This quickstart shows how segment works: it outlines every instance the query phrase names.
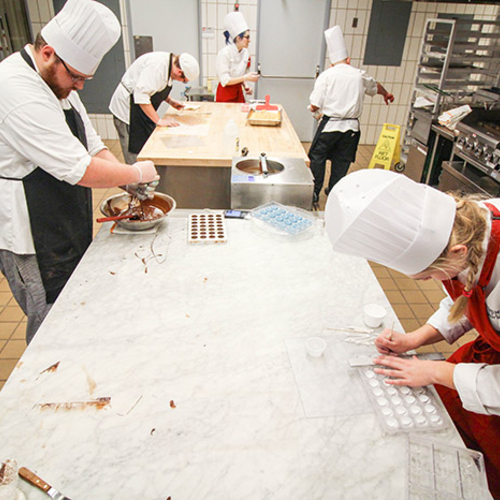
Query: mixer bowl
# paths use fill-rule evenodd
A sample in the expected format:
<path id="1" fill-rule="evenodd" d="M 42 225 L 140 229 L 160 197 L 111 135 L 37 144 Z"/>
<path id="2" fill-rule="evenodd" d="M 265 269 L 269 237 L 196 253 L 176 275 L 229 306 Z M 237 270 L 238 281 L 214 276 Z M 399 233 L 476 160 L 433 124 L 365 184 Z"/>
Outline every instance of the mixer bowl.
<path id="1" fill-rule="evenodd" d="M 135 220 L 127 219 L 115 221 L 119 226 L 125 229 L 133 231 L 142 231 L 158 226 L 176 207 L 176 203 L 174 199 L 168 195 L 158 192 L 154 192 L 154 198 L 143 201 L 144 207 L 154 207 L 160 210 L 163 214 L 151 220 Z M 102 214 L 108 217 L 118 215 L 127 209 L 131 199 L 131 195 L 127 193 L 122 193 L 112 196 L 105 200 L 100 207 Z"/>

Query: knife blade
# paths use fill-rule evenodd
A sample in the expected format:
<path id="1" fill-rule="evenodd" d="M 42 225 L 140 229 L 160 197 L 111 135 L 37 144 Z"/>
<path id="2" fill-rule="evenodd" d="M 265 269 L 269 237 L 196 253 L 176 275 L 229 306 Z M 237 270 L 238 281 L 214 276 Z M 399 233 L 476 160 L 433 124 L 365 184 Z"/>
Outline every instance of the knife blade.
<path id="1" fill-rule="evenodd" d="M 43 480 L 34 473 L 25 467 L 21 467 L 18 472 L 19 476 L 34 486 L 37 487 L 43 491 L 54 500 L 72 500 L 67 497 L 50 485 Z"/>

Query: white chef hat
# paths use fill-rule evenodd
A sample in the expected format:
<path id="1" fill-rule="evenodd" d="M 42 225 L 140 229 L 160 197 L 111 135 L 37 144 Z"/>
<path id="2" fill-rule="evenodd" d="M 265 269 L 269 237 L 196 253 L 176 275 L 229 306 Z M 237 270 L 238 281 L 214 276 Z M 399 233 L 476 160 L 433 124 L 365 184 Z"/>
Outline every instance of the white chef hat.
<path id="1" fill-rule="evenodd" d="M 224 20 L 223 27 L 224 31 L 228 31 L 230 36 L 230 40 L 233 41 L 236 36 L 250 29 L 242 13 L 240 12 L 232 12 L 227 14 Z"/>
<path id="2" fill-rule="evenodd" d="M 198 61 L 191 55 L 187 53 L 182 53 L 179 57 L 179 63 L 180 67 L 188 81 L 192 81 L 198 78 L 200 71 Z"/>
<path id="3" fill-rule="evenodd" d="M 48 45 L 52 46 L 59 57 L 76 70 L 86 75 L 93 75 L 104 55 L 110 50 L 120 37 L 121 29 L 119 21 L 110 9 L 97 1 L 87 0 L 68 0 L 59 13 L 40 31 Z"/>
<path id="4" fill-rule="evenodd" d="M 455 218 L 456 202 L 452 197 L 429 186 L 414 182 L 402 174 L 380 169 L 365 169 L 346 176 L 335 185 L 328 198 L 326 208 L 326 230 L 335 251 L 360 256 L 389 267 L 407 275 L 417 274 L 430 266 L 448 245 Z"/>
<path id="5" fill-rule="evenodd" d="M 334 26 L 324 32 L 325 37 L 327 44 L 330 62 L 334 64 L 347 58 L 348 55 L 343 35 L 340 26 Z"/>

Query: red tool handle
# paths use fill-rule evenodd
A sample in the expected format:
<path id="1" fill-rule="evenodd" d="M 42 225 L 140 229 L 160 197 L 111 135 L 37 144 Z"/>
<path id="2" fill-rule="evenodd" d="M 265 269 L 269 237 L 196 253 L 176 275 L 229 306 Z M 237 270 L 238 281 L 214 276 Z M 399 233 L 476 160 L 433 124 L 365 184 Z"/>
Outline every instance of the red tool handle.
<path id="1" fill-rule="evenodd" d="M 122 215 L 112 216 L 101 218 L 96 219 L 96 222 L 100 223 L 104 223 L 104 222 L 121 220 L 125 219 L 129 219 L 135 216 L 131 214 L 127 214 L 129 215 Z"/>
<path id="2" fill-rule="evenodd" d="M 19 476 L 34 486 L 37 487 L 46 493 L 47 493 L 51 486 L 40 478 L 34 473 L 25 467 L 21 467 L 18 472 Z"/>

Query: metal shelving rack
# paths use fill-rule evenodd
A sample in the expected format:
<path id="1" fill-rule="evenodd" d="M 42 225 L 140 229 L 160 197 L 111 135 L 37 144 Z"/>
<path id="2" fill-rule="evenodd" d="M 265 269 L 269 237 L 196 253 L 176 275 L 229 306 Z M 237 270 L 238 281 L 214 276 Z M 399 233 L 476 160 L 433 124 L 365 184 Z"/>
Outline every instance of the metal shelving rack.
<path id="1" fill-rule="evenodd" d="M 473 103 L 473 93 L 482 87 L 499 87 L 500 69 L 500 21 L 487 21 L 483 20 L 434 18 L 426 21 L 420 53 L 417 72 L 411 98 L 411 105 L 405 130 L 402 148 L 402 162 L 405 163 L 409 147 L 412 141 L 416 113 L 429 120 L 429 126 L 443 111 L 464 104 Z M 434 104 L 424 108 L 416 108 L 415 103 L 418 97 L 424 97 Z"/>

